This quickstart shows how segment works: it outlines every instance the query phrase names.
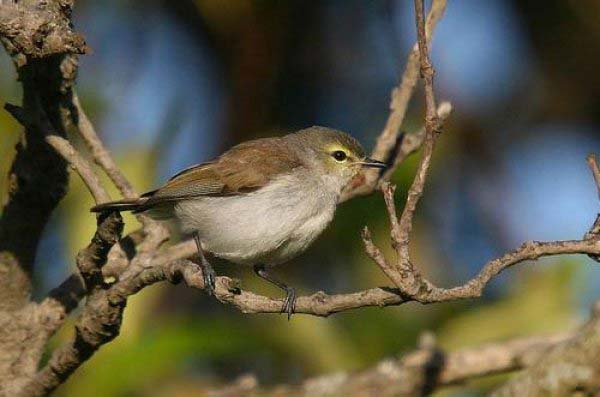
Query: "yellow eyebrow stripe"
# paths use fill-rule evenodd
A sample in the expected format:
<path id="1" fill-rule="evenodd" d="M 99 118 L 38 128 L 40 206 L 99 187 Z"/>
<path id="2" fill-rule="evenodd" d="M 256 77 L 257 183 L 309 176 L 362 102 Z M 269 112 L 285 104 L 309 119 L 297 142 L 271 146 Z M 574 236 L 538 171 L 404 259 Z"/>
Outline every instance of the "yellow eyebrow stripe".
<path id="1" fill-rule="evenodd" d="M 352 154 L 352 151 L 348 149 L 348 148 L 338 144 L 330 144 L 325 148 L 327 152 L 329 152 L 331 153 L 335 151 L 339 150 L 343 151 L 348 154 Z"/>

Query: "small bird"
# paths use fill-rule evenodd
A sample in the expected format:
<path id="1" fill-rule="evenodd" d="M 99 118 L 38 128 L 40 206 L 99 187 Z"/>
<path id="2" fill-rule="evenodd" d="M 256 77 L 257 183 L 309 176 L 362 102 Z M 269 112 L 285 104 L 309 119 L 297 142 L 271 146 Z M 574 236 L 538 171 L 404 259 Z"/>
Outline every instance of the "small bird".
<path id="1" fill-rule="evenodd" d="M 153 219 L 170 221 L 178 232 L 195 238 L 207 293 L 214 294 L 215 272 L 205 256 L 205 252 L 237 264 L 252 266 L 257 275 L 285 291 L 286 295 L 282 309 L 290 317 L 294 309 L 296 297 L 295 289 L 274 278 L 266 269 L 287 261 L 306 250 L 331 221 L 343 189 L 364 167 L 385 168 L 387 164 L 366 157 L 361 144 L 347 133 L 325 127 L 316 126 L 283 136 L 258 139 L 238 144 L 213 161 L 192 166 L 173 176 L 164 186 L 144 194 L 140 198 L 104 203 L 91 208 L 91 212 L 118 211 L 129 211 L 146 214 Z"/>

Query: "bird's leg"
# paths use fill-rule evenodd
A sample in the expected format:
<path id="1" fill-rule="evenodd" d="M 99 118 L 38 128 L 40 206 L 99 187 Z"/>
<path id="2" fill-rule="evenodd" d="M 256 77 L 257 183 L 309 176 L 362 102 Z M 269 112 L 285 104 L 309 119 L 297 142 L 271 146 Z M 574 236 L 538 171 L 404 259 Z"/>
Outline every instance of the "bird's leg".
<path id="1" fill-rule="evenodd" d="M 289 320 L 295 308 L 296 296 L 296 292 L 294 288 L 288 286 L 282 282 L 278 280 L 269 274 L 266 270 L 264 264 L 258 264 L 254 266 L 254 271 L 258 276 L 267 281 L 278 287 L 286 292 L 286 296 L 282 308 L 281 313 L 287 313 L 288 319 Z"/>
<path id="2" fill-rule="evenodd" d="M 214 295 L 216 274 L 214 270 L 211 265 L 205 257 L 203 251 L 200 239 L 198 233 L 194 233 L 194 238 L 197 248 L 198 254 L 200 261 L 200 265 L 202 269 L 203 275 L 203 279 L 206 293 L 210 296 Z"/>

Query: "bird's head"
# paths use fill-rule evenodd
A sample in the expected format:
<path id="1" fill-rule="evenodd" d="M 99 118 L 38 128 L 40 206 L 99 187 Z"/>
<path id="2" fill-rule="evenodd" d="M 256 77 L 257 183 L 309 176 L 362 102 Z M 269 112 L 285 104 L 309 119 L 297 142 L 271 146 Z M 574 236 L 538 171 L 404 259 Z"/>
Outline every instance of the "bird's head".
<path id="1" fill-rule="evenodd" d="M 315 172 L 321 173 L 323 177 L 329 179 L 343 187 L 351 180 L 364 168 L 386 168 L 386 163 L 368 158 L 361 144 L 350 135 L 344 132 L 324 127 L 314 126 L 289 135 L 285 137 L 292 150 L 296 151 L 305 164 Z"/>

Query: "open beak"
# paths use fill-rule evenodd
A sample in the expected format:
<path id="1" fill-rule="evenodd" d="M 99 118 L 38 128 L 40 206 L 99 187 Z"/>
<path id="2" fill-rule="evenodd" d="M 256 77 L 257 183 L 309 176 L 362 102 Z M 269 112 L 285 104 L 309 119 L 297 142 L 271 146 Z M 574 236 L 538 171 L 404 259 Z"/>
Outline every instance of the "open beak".
<path id="1" fill-rule="evenodd" d="M 368 158 L 366 158 L 362 161 L 358 162 L 362 167 L 375 168 L 384 169 L 388 167 L 386 163 Z"/>

